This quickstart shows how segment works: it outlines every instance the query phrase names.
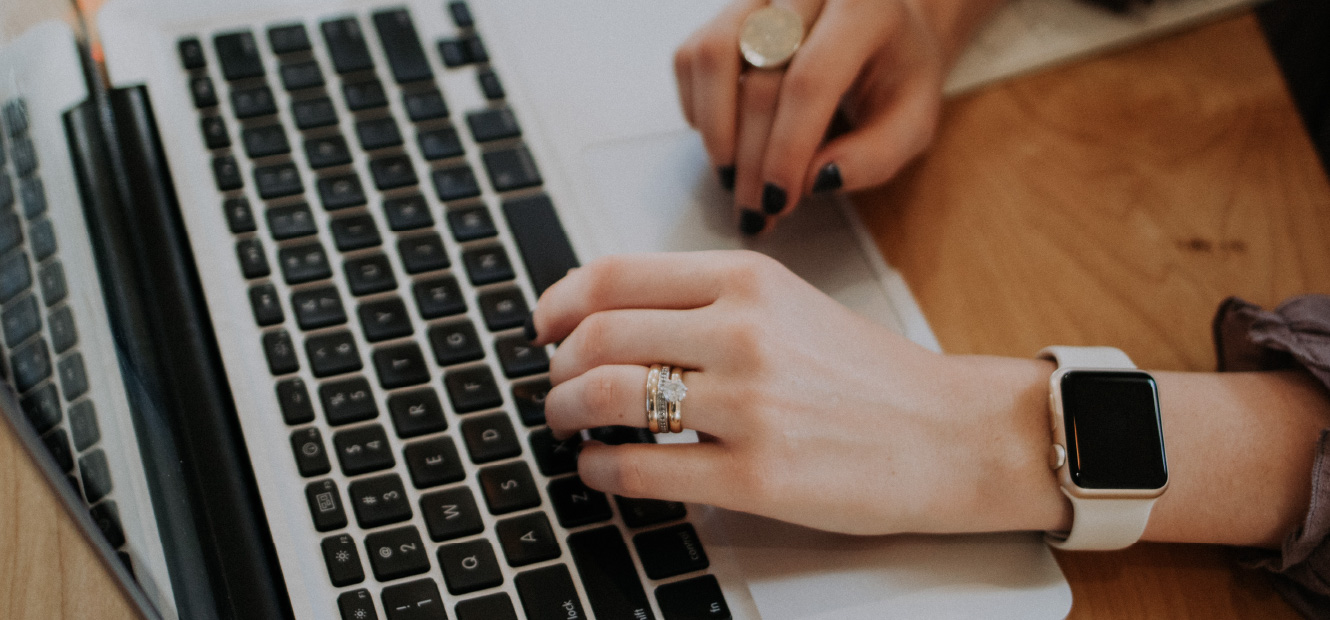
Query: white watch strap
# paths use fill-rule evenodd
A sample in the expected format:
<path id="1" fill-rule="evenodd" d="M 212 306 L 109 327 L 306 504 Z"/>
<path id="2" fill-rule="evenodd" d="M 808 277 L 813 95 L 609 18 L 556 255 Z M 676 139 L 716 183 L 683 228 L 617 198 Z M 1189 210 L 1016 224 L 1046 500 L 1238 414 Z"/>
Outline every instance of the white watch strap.
<path id="1" fill-rule="evenodd" d="M 1145 530 L 1155 499 L 1140 499 L 1080 498 L 1073 496 L 1065 487 L 1061 490 L 1071 501 L 1073 508 L 1073 522 L 1070 532 L 1046 532 L 1045 541 L 1055 548 L 1073 550 L 1113 550 L 1127 547 L 1138 541 Z M 1125 353 L 1113 347 L 1088 347 L 1052 346 L 1039 351 L 1039 358 L 1054 360 L 1060 368 L 1091 369 L 1136 369 L 1135 365 Z"/>

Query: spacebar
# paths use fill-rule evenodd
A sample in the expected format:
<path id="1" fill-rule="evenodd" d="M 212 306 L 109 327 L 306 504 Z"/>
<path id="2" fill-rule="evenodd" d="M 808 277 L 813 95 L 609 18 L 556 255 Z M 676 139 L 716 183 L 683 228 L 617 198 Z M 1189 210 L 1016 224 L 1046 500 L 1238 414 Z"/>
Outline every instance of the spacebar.
<path id="1" fill-rule="evenodd" d="M 505 201 L 502 206 L 505 216 L 538 296 L 551 285 L 563 277 L 569 269 L 578 267 L 579 263 L 549 198 L 542 194 Z"/>
<path id="2" fill-rule="evenodd" d="M 652 620 L 654 616 L 637 572 L 621 534 L 613 525 L 569 535 L 568 543 L 592 609 L 597 619 L 606 620 Z"/>

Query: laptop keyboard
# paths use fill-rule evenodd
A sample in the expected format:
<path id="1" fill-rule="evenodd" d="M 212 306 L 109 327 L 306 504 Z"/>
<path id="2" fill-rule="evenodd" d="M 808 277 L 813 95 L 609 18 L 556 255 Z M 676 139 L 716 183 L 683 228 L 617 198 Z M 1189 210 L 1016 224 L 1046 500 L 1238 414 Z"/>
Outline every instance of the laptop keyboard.
<path id="1" fill-rule="evenodd" d="M 611 497 L 585 487 L 575 473 L 578 438 L 558 443 L 544 424 L 543 399 L 549 389 L 547 352 L 526 342 L 521 329 L 533 298 L 577 264 L 518 120 L 465 2 L 443 6 L 456 31 L 428 46 L 407 9 L 397 8 L 310 22 L 265 24 L 182 38 L 177 48 L 234 246 L 235 260 L 262 344 L 266 366 L 290 437 L 290 467 L 255 475 L 303 477 L 306 495 L 289 509 L 306 511 L 322 543 L 296 553 L 321 557 L 342 619 L 378 618 L 547 619 L 612 618 L 729 618 L 728 608 L 682 503 Z M 610 444 L 655 441 L 644 429 L 598 428 L 591 435 Z M 475 75 L 470 99 L 442 90 L 438 67 L 452 75 Z M 472 101 L 454 111 L 448 101 Z"/>
<path id="2" fill-rule="evenodd" d="M 0 325 L 3 337 L 1 367 L 10 386 L 19 394 L 20 406 L 76 492 L 84 498 L 95 522 L 128 568 L 131 563 L 125 549 L 126 539 L 113 493 L 113 484 L 106 453 L 102 449 L 98 415 L 89 388 L 89 379 L 79 344 L 78 329 L 68 299 L 70 294 L 50 216 L 38 158 L 30 135 L 26 100 L 18 98 L 6 101 L 0 109 L 0 257 Z"/>

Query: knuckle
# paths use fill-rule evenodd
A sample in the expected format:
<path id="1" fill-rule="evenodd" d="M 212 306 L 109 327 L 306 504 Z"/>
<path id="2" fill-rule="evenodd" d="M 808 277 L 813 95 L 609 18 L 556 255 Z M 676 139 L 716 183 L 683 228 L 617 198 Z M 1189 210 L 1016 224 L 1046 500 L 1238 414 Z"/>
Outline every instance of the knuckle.
<path id="1" fill-rule="evenodd" d="M 636 498 L 645 497 L 649 491 L 648 475 L 643 465 L 639 460 L 630 458 L 616 458 L 612 464 L 613 469 L 610 482 L 615 488 L 616 494 Z"/>
<path id="2" fill-rule="evenodd" d="M 621 389 L 612 374 L 601 369 L 595 369 L 587 374 L 582 390 L 582 399 L 584 407 L 589 411 L 596 412 L 605 412 L 612 411 L 618 403 Z"/>
<path id="3" fill-rule="evenodd" d="M 577 329 L 578 336 L 577 349 L 578 356 L 582 363 L 589 365 L 598 365 L 597 362 L 602 359 L 608 347 L 610 336 L 609 321 L 604 313 L 595 313 L 584 319 Z"/>
<path id="4" fill-rule="evenodd" d="M 792 66 L 785 75 L 782 82 L 781 91 L 782 99 L 786 100 L 793 104 L 801 107 L 806 103 L 814 100 L 820 96 L 827 94 L 820 77 L 816 72 L 802 66 L 798 67 Z"/>
<path id="5" fill-rule="evenodd" d="M 711 36 L 699 42 L 694 49 L 692 57 L 699 72 L 707 74 L 719 73 L 724 67 L 732 52 L 731 44 L 719 37 Z"/>

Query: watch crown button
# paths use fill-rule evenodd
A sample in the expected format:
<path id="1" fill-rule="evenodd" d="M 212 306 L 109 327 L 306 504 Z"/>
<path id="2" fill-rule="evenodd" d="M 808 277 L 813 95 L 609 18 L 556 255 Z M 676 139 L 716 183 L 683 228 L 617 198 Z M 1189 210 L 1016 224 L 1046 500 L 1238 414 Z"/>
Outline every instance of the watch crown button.
<path id="1" fill-rule="evenodd" d="M 1056 470 L 1062 467 L 1066 462 L 1066 450 L 1061 444 L 1052 444 L 1049 454 L 1049 465 L 1051 469 Z"/>

